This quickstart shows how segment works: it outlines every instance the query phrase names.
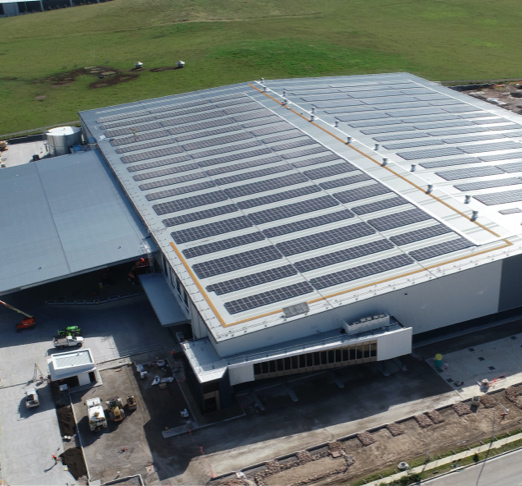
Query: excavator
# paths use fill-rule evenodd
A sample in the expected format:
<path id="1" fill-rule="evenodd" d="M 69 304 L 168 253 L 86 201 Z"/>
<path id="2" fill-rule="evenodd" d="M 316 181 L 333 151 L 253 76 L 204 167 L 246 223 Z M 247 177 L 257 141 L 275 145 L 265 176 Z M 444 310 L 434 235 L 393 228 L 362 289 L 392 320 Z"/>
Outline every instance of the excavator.
<path id="1" fill-rule="evenodd" d="M 10 305 L 5 302 L 0 300 L 0 304 L 1 304 L 10 309 L 26 317 L 20 322 L 21 323 L 16 324 L 16 332 L 20 332 L 26 329 L 33 329 L 35 324 L 35 318 L 32 316 Z"/>

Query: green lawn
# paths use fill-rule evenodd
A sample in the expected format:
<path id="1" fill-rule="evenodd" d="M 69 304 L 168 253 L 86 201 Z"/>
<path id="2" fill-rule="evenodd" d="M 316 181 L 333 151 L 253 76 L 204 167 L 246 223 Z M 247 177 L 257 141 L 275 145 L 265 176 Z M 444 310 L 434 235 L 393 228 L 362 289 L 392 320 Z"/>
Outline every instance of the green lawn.
<path id="1" fill-rule="evenodd" d="M 433 80 L 454 80 L 522 77 L 522 65 L 518 65 L 519 35 L 522 13 L 518 0 L 499 0 L 495 3 L 479 0 L 264 0 L 114 0 L 110 2 L 1 19 L 0 56 L 0 95 L 2 100 L 0 134 L 76 120 L 78 111 L 131 101 L 256 79 L 408 71 Z M 111 87 L 88 89 L 89 84 L 98 79 L 93 76 L 79 76 L 69 85 L 55 86 L 47 79 L 53 75 L 88 66 L 102 65 L 128 71 L 137 60 L 144 62 L 144 69 L 136 80 Z M 180 59 L 187 63 L 184 70 L 149 72 L 154 67 L 172 66 Z M 47 97 L 39 102 L 35 97 Z"/>

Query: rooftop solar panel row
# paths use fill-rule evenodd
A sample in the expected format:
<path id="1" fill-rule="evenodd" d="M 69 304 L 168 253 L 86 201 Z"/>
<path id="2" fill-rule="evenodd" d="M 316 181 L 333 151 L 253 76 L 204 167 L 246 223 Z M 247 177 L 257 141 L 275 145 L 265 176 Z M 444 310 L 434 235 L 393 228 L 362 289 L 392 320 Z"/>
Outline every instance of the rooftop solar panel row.
<path id="1" fill-rule="evenodd" d="M 233 213 L 238 211 L 238 207 L 233 204 L 219 206 L 209 209 L 188 213 L 184 215 L 173 217 L 163 220 L 163 224 L 167 227 L 171 227 L 181 225 L 187 223 L 193 222 L 216 217 L 217 216 Z"/>
<path id="2" fill-rule="evenodd" d="M 214 292 L 218 295 L 222 295 L 271 282 L 293 276 L 299 272 L 291 265 L 285 265 L 283 266 L 274 268 L 261 272 L 249 274 L 248 276 L 241 277 L 213 284 L 206 287 L 207 291 Z"/>
<path id="3" fill-rule="evenodd" d="M 183 255 L 188 259 L 221 251 L 242 246 L 253 243 L 265 240 L 265 236 L 260 232 L 259 231 L 252 233 L 248 233 L 238 236 L 214 242 L 188 248 L 183 251 Z"/>
<path id="4" fill-rule="evenodd" d="M 148 194 L 146 197 L 148 201 L 154 201 L 168 197 L 176 196 L 206 189 L 214 188 L 215 184 L 211 181 L 205 181 L 197 184 L 185 185 L 180 187 L 174 188 L 169 189 Z M 170 202 L 160 204 L 153 206 L 157 215 L 156 206 L 159 206 L 163 208 L 170 207 L 174 208 L 175 206 L 170 204 Z M 165 212 L 171 212 L 170 210 Z M 166 214 L 164 212 L 160 214 Z"/>
<path id="5" fill-rule="evenodd" d="M 311 293 L 315 290 L 306 281 L 292 285 L 283 287 L 233 301 L 225 303 L 225 307 L 231 315 L 271 304 L 284 301 L 293 298 Z"/>
<path id="6" fill-rule="evenodd" d="M 233 232 L 253 227 L 252 223 L 246 216 L 240 216 L 226 219 L 222 219 L 218 221 L 175 231 L 170 234 L 176 243 L 181 244 L 224 234 L 229 232 Z"/>

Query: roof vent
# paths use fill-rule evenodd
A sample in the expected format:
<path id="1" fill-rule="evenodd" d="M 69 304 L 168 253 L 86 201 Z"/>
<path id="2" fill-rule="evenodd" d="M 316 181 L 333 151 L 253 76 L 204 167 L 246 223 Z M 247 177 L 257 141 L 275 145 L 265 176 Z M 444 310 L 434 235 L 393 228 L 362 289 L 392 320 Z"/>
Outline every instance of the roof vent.
<path id="1" fill-rule="evenodd" d="M 378 143 L 376 143 L 374 149 L 376 151 L 378 151 L 380 147 L 380 145 Z"/>
<path id="2" fill-rule="evenodd" d="M 469 195 L 465 195 L 465 204 L 469 204 L 471 200 L 471 196 Z"/>
<path id="3" fill-rule="evenodd" d="M 345 143 L 350 144 L 351 144 L 352 140 L 352 137 L 351 136 L 347 136 L 347 142 Z"/>
<path id="4" fill-rule="evenodd" d="M 415 172 L 416 170 L 416 164 L 411 164 L 411 168 L 410 170 L 411 172 Z"/>
<path id="5" fill-rule="evenodd" d="M 386 166 L 388 163 L 388 159 L 387 157 L 383 157 L 382 162 L 382 166 Z"/>
<path id="6" fill-rule="evenodd" d="M 432 184 L 428 184 L 427 189 L 427 194 L 431 194 L 433 190 L 433 186 Z"/>
<path id="7" fill-rule="evenodd" d="M 311 108 L 311 113 L 315 113 L 316 108 L 313 104 Z"/>
<path id="8" fill-rule="evenodd" d="M 312 123 L 315 119 L 315 117 L 312 113 L 310 116 L 310 120 Z"/>
<path id="9" fill-rule="evenodd" d="M 335 127 L 339 127 L 339 120 L 335 120 Z"/>
<path id="10" fill-rule="evenodd" d="M 472 210 L 472 214 L 471 221 L 475 221 L 478 217 L 478 213 L 480 213 L 476 210 L 474 210 L 473 212 Z"/>

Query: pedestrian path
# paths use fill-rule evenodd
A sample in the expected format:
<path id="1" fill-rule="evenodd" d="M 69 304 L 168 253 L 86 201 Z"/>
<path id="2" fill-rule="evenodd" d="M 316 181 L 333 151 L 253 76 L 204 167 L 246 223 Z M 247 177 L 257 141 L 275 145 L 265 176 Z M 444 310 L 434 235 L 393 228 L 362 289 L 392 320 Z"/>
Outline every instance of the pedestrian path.
<path id="1" fill-rule="evenodd" d="M 400 479 L 405 476 L 421 473 L 426 471 L 435 470 L 440 467 L 445 465 L 454 463 L 465 458 L 472 456 L 476 453 L 479 454 L 488 454 L 492 456 L 487 458 L 491 458 L 495 456 L 495 450 L 507 444 L 515 442 L 522 439 L 522 432 L 514 435 L 494 441 L 494 442 L 482 445 L 469 450 L 436 460 L 420 466 L 377 480 L 367 484 L 367 486 L 378 486 L 392 483 Z M 452 472 L 460 469 L 458 466 Z"/>

